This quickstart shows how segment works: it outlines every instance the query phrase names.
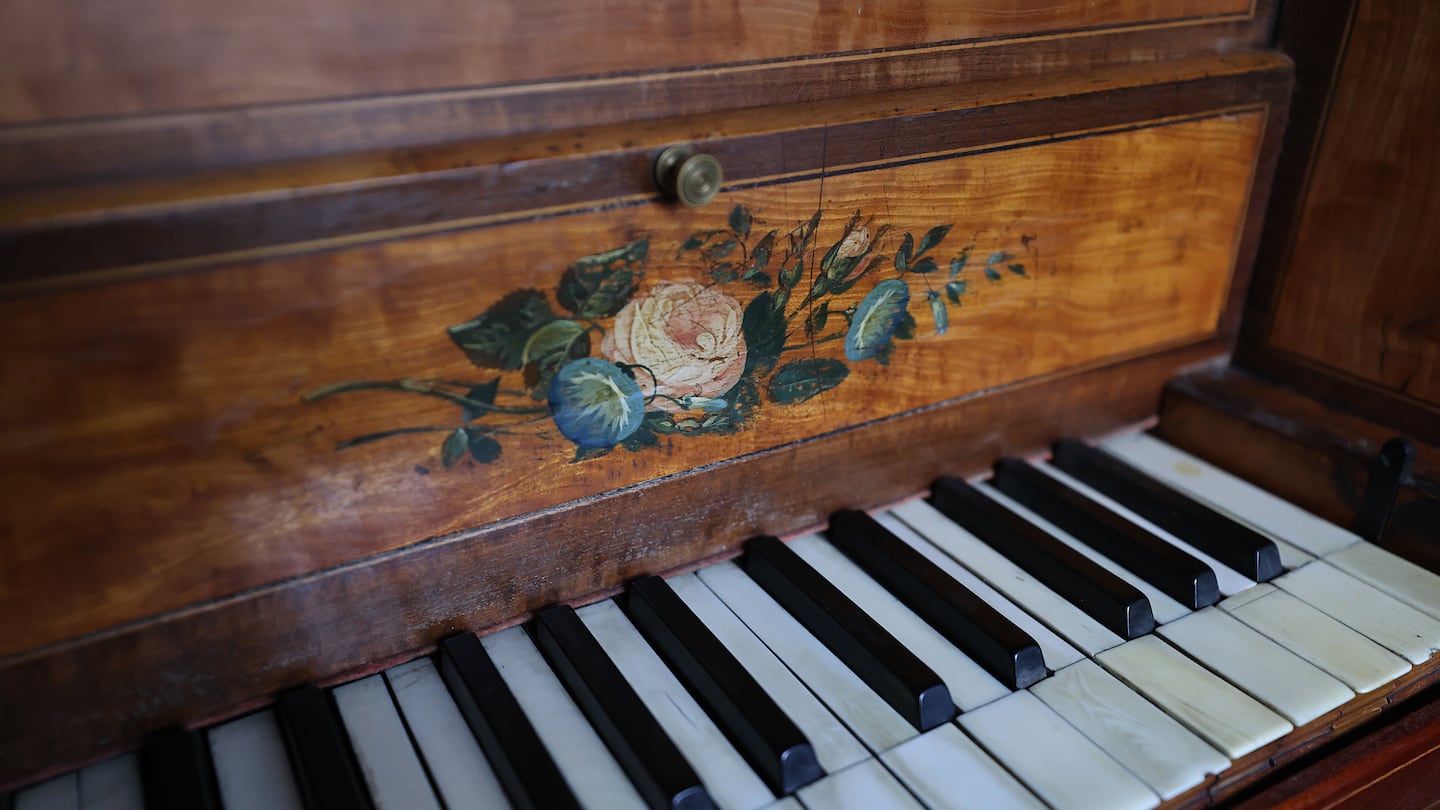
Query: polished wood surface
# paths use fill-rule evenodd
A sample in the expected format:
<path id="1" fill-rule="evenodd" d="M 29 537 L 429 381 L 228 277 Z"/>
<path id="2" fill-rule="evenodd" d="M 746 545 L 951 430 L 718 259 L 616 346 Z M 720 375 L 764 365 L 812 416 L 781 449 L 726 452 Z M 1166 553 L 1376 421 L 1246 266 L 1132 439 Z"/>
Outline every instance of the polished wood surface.
<path id="1" fill-rule="evenodd" d="M 1152 126 L 731 191 L 699 212 L 627 207 L 321 254 L 15 300 L 0 307 L 5 332 L 0 371 L 7 380 L 27 380 L 3 405 L 5 545 L 4 653 L 26 649 L 426 540 L 911 411 L 1028 378 L 1215 335 L 1232 272 L 1266 115 L 1255 111 Z M 453 423 L 452 402 L 375 390 L 303 404 L 302 394 L 349 380 L 454 379 L 484 383 L 497 373 L 473 368 L 446 333 L 517 289 L 553 289 L 570 261 L 644 237 L 652 247 L 642 297 L 663 281 L 708 281 L 703 263 L 676 251 L 691 232 L 720 227 L 737 203 L 755 212 L 752 249 L 765 230 L 789 231 L 820 208 L 819 250 L 839 242 L 851 212 L 873 219 L 878 269 L 832 306 L 836 316 L 887 277 L 902 234 L 953 224 L 955 236 L 935 253 L 943 267 L 970 242 L 976 258 L 946 334 L 937 334 L 922 290 L 941 294 L 947 272 L 912 280 L 917 340 L 901 342 L 888 366 L 853 362 L 838 392 L 784 408 L 767 401 L 738 433 L 663 439 L 657 448 L 573 463 L 575 446 L 556 434 L 541 403 L 521 397 L 499 461 L 442 469 L 441 431 L 336 449 L 338 443 L 389 429 Z M 790 339 L 805 356 L 845 357 L 834 341 L 809 347 L 798 324 Z M 739 281 L 724 288 L 748 306 L 759 287 Z M 500 388 L 520 388 L 519 372 L 502 376 Z M 1015 257 L 982 270 L 986 255 Z M 1024 261 L 1025 276 L 1005 266 Z"/>
<path id="2" fill-rule="evenodd" d="M 1285 377 L 1305 390 L 1434 443 L 1440 439 L 1440 233 L 1432 225 L 1440 216 L 1440 117 L 1432 100 L 1440 93 L 1440 11 L 1431 3 L 1402 0 L 1359 0 L 1348 28 L 1344 16 L 1329 8 L 1319 15 L 1348 35 L 1331 84 L 1318 75 L 1310 84 L 1328 88 L 1328 104 L 1314 135 L 1315 146 L 1306 181 L 1285 190 L 1299 202 L 1294 212 L 1274 220 L 1250 316 L 1241 362 L 1268 374 Z M 1304 2 L 1293 16 L 1304 20 Z M 1301 89 L 1302 101 L 1314 93 Z"/>
<path id="3" fill-rule="evenodd" d="M 1048 139 L 1060 134 L 1280 101 L 1289 80 L 1289 63 L 1277 54 L 1261 52 L 1169 61 L 1160 65 L 1125 65 L 1044 79 L 1027 78 L 876 94 L 829 101 L 664 119 L 642 125 L 591 126 L 582 131 L 465 141 L 420 149 L 370 151 L 249 168 L 0 192 L 0 295 L 17 295 L 105 278 L 128 277 L 234 263 L 237 259 L 267 257 L 450 230 L 603 205 L 633 204 L 657 199 L 648 167 L 655 154 L 671 143 L 687 143 L 720 159 L 730 186 L 845 170 L 885 160 Z"/>
<path id="4" fill-rule="evenodd" d="M 1270 342 L 1276 348 L 1334 368 L 1386 389 L 1440 407 L 1440 230 L 1433 226 L 1440 218 L 1440 106 L 1440 8 L 1421 0 L 1366 0 L 1360 3 L 1345 58 L 1271 331 Z"/>
<path id="5" fill-rule="evenodd" d="M 509 4 L 422 0 L 410 3 L 264 0 L 242 4 L 164 0 L 65 0 L 9 3 L 0 12 L 0 124 L 140 114 L 422 91 L 580 77 L 757 63 L 820 55 L 853 54 L 991 39 L 1142 25 L 1200 26 L 1214 18 L 1250 18 L 1249 0 L 1012 0 L 973 7 L 926 0 L 881 0 L 856 7 L 796 0 L 740 8 L 682 1 L 582 3 L 554 0 Z"/>

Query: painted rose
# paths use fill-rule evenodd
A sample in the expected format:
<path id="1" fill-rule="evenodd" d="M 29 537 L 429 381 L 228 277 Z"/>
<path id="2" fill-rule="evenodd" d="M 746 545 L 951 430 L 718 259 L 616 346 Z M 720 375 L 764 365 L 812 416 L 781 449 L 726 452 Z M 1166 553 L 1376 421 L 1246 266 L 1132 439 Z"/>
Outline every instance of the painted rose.
<path id="1" fill-rule="evenodd" d="M 604 337 L 601 348 L 606 357 L 618 362 L 643 366 L 654 372 L 657 396 L 652 405 L 669 413 L 685 409 L 673 399 L 721 397 L 741 379 L 747 357 L 742 327 L 743 308 L 735 299 L 716 288 L 708 288 L 694 282 L 659 282 L 648 296 L 631 300 L 617 314 L 612 328 Z M 636 368 L 636 377 L 646 389 L 646 371 Z"/>

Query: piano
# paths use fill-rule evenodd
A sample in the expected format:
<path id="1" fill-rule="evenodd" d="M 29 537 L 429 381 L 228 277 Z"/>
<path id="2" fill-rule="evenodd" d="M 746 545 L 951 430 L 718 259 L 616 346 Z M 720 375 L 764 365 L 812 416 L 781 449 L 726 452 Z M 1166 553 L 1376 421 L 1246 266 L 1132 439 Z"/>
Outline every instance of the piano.
<path id="1" fill-rule="evenodd" d="M 712 5 L 703 3 L 250 3 L 63 0 L 0 9 L 0 611 L 0 808 L 792 808 L 1426 806 L 1440 797 L 1440 397 L 1434 128 L 1440 15 L 1418 0 L 1171 1 Z"/>

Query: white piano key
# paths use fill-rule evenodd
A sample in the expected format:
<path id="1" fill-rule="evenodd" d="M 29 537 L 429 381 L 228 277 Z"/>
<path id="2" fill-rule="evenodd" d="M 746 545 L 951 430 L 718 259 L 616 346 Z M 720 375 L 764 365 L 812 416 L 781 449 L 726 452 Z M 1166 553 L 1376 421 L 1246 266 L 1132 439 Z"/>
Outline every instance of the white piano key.
<path id="1" fill-rule="evenodd" d="M 1409 671 L 1409 663 L 1322 612 L 1291 595 L 1268 584 L 1257 586 L 1239 597 L 1222 601 L 1219 606 L 1257 631 L 1332 675 L 1360 694 L 1371 691 Z"/>
<path id="2" fill-rule="evenodd" d="M 391 697 L 383 676 L 378 674 L 334 688 L 332 694 L 371 796 L 377 810 L 420 808 L 440 808 L 427 776 Z"/>
<path id="3" fill-rule="evenodd" d="M 77 773 L 71 772 L 34 785 L 19 792 L 14 798 L 14 810 L 80 810 Z"/>
<path id="4" fill-rule="evenodd" d="M 1091 656 L 1122 643 L 1122 639 L 1066 600 L 1033 578 L 1026 572 L 923 501 L 915 500 L 894 507 L 890 512 L 921 536 L 1048 626 L 1071 644 Z"/>
<path id="5" fill-rule="evenodd" d="M 953 703 L 963 711 L 968 711 L 1004 696 L 1011 691 L 916 614 L 824 538 L 813 534 L 791 540 L 789 547 L 941 677 L 949 690 Z"/>
<path id="6" fill-rule="evenodd" d="M 1189 609 L 1136 575 L 1090 547 L 1036 513 L 984 482 L 976 482 L 975 488 L 1004 506 L 1142 592 L 1150 602 L 1152 613 L 1158 625 L 1176 620 L 1190 613 Z"/>
<path id="7" fill-rule="evenodd" d="M 1212 607 L 1199 611 L 1181 620 L 1159 628 L 1158 633 L 1191 656 L 1298 725 L 1306 723 L 1354 698 L 1354 692 L 1335 678 L 1222 611 Z"/>
<path id="8" fill-rule="evenodd" d="M 501 675 L 575 795 L 584 806 L 598 810 L 642 808 L 644 801 L 612 754 L 561 683 L 529 636 L 519 627 L 513 627 L 480 639 Z"/>
<path id="9" fill-rule="evenodd" d="M 727 810 L 747 810 L 771 803 L 777 798 L 750 767 L 613 601 L 607 600 L 577 610 L 578 615 L 692 767 L 716 802 Z"/>
<path id="10" fill-rule="evenodd" d="M 1440 619 L 1440 576 L 1414 563 L 1371 543 L 1361 542 L 1328 556 L 1325 560 L 1350 575 L 1383 591 L 1433 618 Z"/>
<path id="11" fill-rule="evenodd" d="M 429 771 L 442 801 L 449 807 L 475 806 L 501 808 L 510 807 L 503 788 L 430 658 L 425 657 L 391 668 L 384 673 L 400 711 L 414 738 L 415 744 Z"/>
<path id="12" fill-rule="evenodd" d="M 1440 622 L 1400 601 L 1322 561 L 1318 561 L 1274 579 L 1271 583 L 1290 593 L 1415 664 L 1423 663 L 1440 648 Z"/>
<path id="13" fill-rule="evenodd" d="M 877 760 L 868 760 L 821 779 L 798 791 L 797 796 L 808 810 L 875 810 L 880 807 L 889 810 L 921 810 L 922 806 Z"/>
<path id="14" fill-rule="evenodd" d="M 137 754 L 127 754 L 86 767 L 79 772 L 79 797 L 81 810 L 144 810 L 143 792 Z"/>
<path id="15" fill-rule="evenodd" d="M 829 774 L 869 758 L 866 748 L 795 676 L 695 574 L 688 574 L 668 579 L 670 587 L 740 663 L 796 725 L 811 744 L 822 768 Z"/>
<path id="16" fill-rule="evenodd" d="M 1219 773 L 1229 766 L 1229 759 L 1157 707 L 1091 661 L 1082 661 L 1031 687 L 1030 691 L 1097 745 L 1142 779 L 1164 799 L 1170 799 L 1204 780 L 1208 773 Z"/>
<path id="17" fill-rule="evenodd" d="M 222 802 L 227 810 L 301 810 L 303 805 L 282 735 L 272 709 L 266 709 L 211 728 L 206 733 Z"/>
<path id="18" fill-rule="evenodd" d="M 958 722 L 991 754 L 1046 803 L 1058 810 L 1148 808 L 1158 803 L 1158 796 L 1138 778 L 1029 692 L 1021 691 L 972 712 L 962 715 Z"/>
<path id="19" fill-rule="evenodd" d="M 1137 432 L 1114 437 L 1102 443 L 1102 448 L 1171 486 L 1275 539 L 1286 541 L 1313 555 L 1324 556 L 1360 541 L 1359 537 L 1303 510 L 1245 481 L 1144 433 Z"/>
<path id="20" fill-rule="evenodd" d="M 707 567 L 696 573 L 699 578 L 855 735 L 871 751 L 880 752 L 917 735 L 917 731 L 754 582 L 736 564 L 727 562 Z"/>
<path id="21" fill-rule="evenodd" d="M 1215 572 L 1219 591 L 1224 596 L 1231 596 L 1256 585 L 1255 581 L 1217 560 L 1100 492 L 1048 462 L 1033 464 L 1036 469 L 1077 491 L 1128 521 L 1144 529 L 1155 536 L 1201 560 Z"/>
<path id="22" fill-rule="evenodd" d="M 793 796 L 787 796 L 766 806 L 763 810 L 804 810 L 803 805 Z"/>
<path id="23" fill-rule="evenodd" d="M 1105 668 L 1232 759 L 1238 758 L 1288 733 L 1293 727 L 1284 718 L 1154 636 L 1145 636 L 1100 654 L 1097 659 Z"/>
<path id="24" fill-rule="evenodd" d="M 882 754 L 880 759 L 900 781 L 927 807 L 942 810 L 990 810 L 994 808 L 1010 808 L 1043 810 L 1044 805 L 1013 776 L 953 724 L 945 724 Z"/>
<path id="25" fill-rule="evenodd" d="M 1047 669 L 1056 670 L 1084 659 L 1084 655 L 1046 626 L 936 547 L 889 511 L 874 514 L 876 520 L 956 581 L 965 587 L 1029 635 L 1040 646 Z"/>

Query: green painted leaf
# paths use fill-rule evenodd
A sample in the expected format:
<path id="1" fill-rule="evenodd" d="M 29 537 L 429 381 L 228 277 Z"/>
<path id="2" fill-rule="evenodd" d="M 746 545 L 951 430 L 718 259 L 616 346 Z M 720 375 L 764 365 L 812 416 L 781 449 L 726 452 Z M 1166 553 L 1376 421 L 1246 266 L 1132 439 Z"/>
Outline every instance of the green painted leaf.
<path id="1" fill-rule="evenodd" d="M 974 246 L 972 245 L 966 245 L 958 255 L 951 260 L 949 277 L 953 279 L 957 275 L 967 267 L 970 254 Z"/>
<path id="2" fill-rule="evenodd" d="M 895 257 L 895 266 L 897 270 L 903 273 L 908 271 L 914 244 L 913 236 L 907 232 L 904 236 L 901 246 L 897 250 Z"/>
<path id="3" fill-rule="evenodd" d="M 612 451 L 613 447 L 609 446 L 605 447 L 593 447 L 577 446 L 576 450 L 571 460 L 571 463 L 576 463 L 608 455 Z"/>
<path id="4" fill-rule="evenodd" d="M 776 235 L 776 231 L 772 230 L 764 236 L 751 252 L 751 262 L 749 268 L 743 277 L 748 280 L 763 274 L 767 266 L 772 254 Z"/>
<path id="5" fill-rule="evenodd" d="M 729 225 L 731 230 L 743 237 L 750 233 L 753 217 L 749 209 L 742 205 L 736 205 L 732 210 L 729 216 Z"/>
<path id="6" fill-rule="evenodd" d="M 465 430 L 467 437 L 467 448 L 471 457 L 478 463 L 492 463 L 500 457 L 502 449 L 498 441 L 490 435 L 484 429 L 471 427 Z"/>
<path id="7" fill-rule="evenodd" d="M 946 237 L 953 226 L 951 225 L 941 225 L 931 229 L 921 238 L 915 255 L 920 255 L 937 245 Z"/>
<path id="8" fill-rule="evenodd" d="M 916 262 L 909 271 L 918 274 L 926 274 L 931 273 L 937 270 L 938 266 L 934 259 L 930 257 L 925 257 Z"/>
<path id="9" fill-rule="evenodd" d="M 714 261 L 727 257 L 737 249 L 740 243 L 733 239 L 725 239 L 705 249 L 703 254 L 707 260 Z"/>
<path id="10" fill-rule="evenodd" d="M 632 296 L 644 274 L 644 265 L 649 249 L 648 238 L 643 238 L 610 251 L 582 258 L 570 266 L 562 276 L 557 288 L 557 299 L 561 306 L 581 318 L 592 319 L 614 316 Z"/>
<path id="11" fill-rule="evenodd" d="M 488 382 L 470 387 L 465 394 L 465 399 L 486 405 L 493 405 L 501 378 L 497 377 Z M 489 412 L 488 409 L 467 405 L 462 405 L 462 417 L 467 422 L 479 419 Z"/>
<path id="12" fill-rule="evenodd" d="M 802 259 L 798 259 L 788 268 L 782 269 L 779 276 L 780 287 L 787 291 L 793 289 L 803 275 L 804 269 Z"/>
<path id="13" fill-rule="evenodd" d="M 989 267 L 1006 262 L 1014 258 L 1013 254 L 1003 251 L 998 251 L 993 253 L 987 258 L 986 265 Z"/>
<path id="14" fill-rule="evenodd" d="M 829 301 L 822 301 L 814 311 L 810 319 L 811 326 L 814 333 L 818 333 L 822 331 L 828 321 L 829 311 Z"/>
<path id="15" fill-rule="evenodd" d="M 706 238 L 703 234 L 695 233 L 686 239 L 679 248 L 680 252 L 697 250 L 705 244 Z"/>
<path id="16" fill-rule="evenodd" d="M 458 429 L 448 434 L 442 445 L 441 451 L 443 465 L 447 468 L 451 467 L 463 457 L 467 449 L 468 437 L 465 429 Z"/>
<path id="17" fill-rule="evenodd" d="M 948 310 L 945 301 L 939 293 L 930 290 L 927 295 L 933 320 L 937 334 L 944 335 L 948 330 L 949 321 Z"/>
<path id="18" fill-rule="evenodd" d="M 524 383 L 533 399 L 542 400 L 547 397 L 550 380 L 558 369 L 568 360 L 589 355 L 591 345 L 587 328 L 574 320 L 560 319 L 551 322 L 537 330 L 527 341 L 522 358 L 524 365 Z"/>
<path id="19" fill-rule="evenodd" d="M 480 367 L 510 370 L 519 369 L 523 364 L 524 348 L 530 336 L 539 328 L 555 319 L 556 315 L 539 291 L 532 289 L 521 289 L 509 294 L 474 319 L 447 328 L 449 336 L 474 364 Z"/>
<path id="20" fill-rule="evenodd" d="M 989 281 L 996 282 L 1001 280 L 1001 274 L 991 266 L 986 266 L 984 269 L 984 275 Z"/>
<path id="21" fill-rule="evenodd" d="M 778 359 L 786 338 L 786 326 L 783 305 L 776 307 L 777 299 L 771 292 L 765 291 L 756 296 L 747 306 L 742 317 L 742 329 L 747 350 L 746 373 L 753 371 L 762 374 L 774 366 Z"/>
<path id="22" fill-rule="evenodd" d="M 875 357 L 888 348 L 905 318 L 910 296 L 909 286 L 899 279 L 890 279 L 880 283 L 865 296 L 852 319 L 845 340 L 846 359 L 855 362 Z"/>
<path id="23" fill-rule="evenodd" d="M 1017 263 L 1013 263 L 1008 265 L 1007 269 L 1014 274 L 1024 277 L 1027 275 L 1023 264 Z"/>
<path id="24" fill-rule="evenodd" d="M 836 387 L 848 376 L 849 370 L 845 363 L 835 359 L 825 358 L 808 358 L 789 362 L 779 368 L 770 379 L 767 388 L 767 396 L 770 401 L 780 404 L 795 404 L 804 402 L 825 391 Z"/>
<path id="25" fill-rule="evenodd" d="M 968 285 L 963 279 L 946 283 L 945 289 L 946 295 L 952 303 L 960 304 L 960 296 L 965 293 Z"/>

